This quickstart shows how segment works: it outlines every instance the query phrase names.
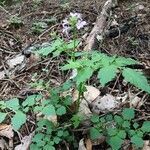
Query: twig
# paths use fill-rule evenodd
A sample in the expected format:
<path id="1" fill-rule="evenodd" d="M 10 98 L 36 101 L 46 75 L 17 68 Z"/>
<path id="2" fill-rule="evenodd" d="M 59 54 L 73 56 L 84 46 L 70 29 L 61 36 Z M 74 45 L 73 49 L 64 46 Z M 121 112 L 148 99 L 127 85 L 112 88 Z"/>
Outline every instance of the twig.
<path id="1" fill-rule="evenodd" d="M 136 119 L 134 119 L 133 122 L 141 121 L 142 120 L 146 120 L 150 118 L 150 116 L 146 116 Z"/>

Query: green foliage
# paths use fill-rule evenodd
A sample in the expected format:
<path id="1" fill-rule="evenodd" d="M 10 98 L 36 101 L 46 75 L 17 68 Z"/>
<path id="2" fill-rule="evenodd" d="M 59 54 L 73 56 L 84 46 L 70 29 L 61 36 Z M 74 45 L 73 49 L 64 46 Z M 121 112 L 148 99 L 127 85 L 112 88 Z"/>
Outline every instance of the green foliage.
<path id="1" fill-rule="evenodd" d="M 65 119 L 62 116 L 62 120 L 68 119 L 67 122 L 68 123 L 72 121 L 67 117 L 68 105 L 69 107 L 72 103 L 72 98 L 69 96 L 63 97 L 59 97 L 60 91 L 64 91 L 64 89 L 68 89 L 70 87 L 70 83 L 65 83 L 60 87 L 56 89 L 53 89 L 50 91 L 51 95 L 48 99 L 45 99 L 42 95 L 38 94 L 34 94 L 30 96 L 27 97 L 23 102 L 19 102 L 19 99 L 15 98 L 11 99 L 7 101 L 0 101 L 0 111 L 1 109 L 0 116 L 0 123 L 1 123 L 6 120 L 4 119 L 7 117 L 11 116 L 10 120 L 12 125 L 13 129 L 17 131 L 18 130 L 27 122 L 28 114 L 29 116 L 32 111 L 33 115 L 32 113 L 33 116 L 39 114 L 41 114 L 41 119 L 39 119 L 34 123 L 37 125 L 35 131 L 35 135 L 33 139 L 33 141 L 31 145 L 31 149 L 46 149 L 48 148 L 55 149 L 55 145 L 59 144 L 64 140 L 72 142 L 71 139 L 73 139 L 73 135 L 68 128 L 65 127 L 62 121 L 60 125 L 51 121 L 49 118 L 55 116 L 59 116 L 57 117 L 61 118 L 61 116 L 66 115 Z M 75 123 L 71 125 L 77 127 L 77 120 L 71 120 Z M 80 123 L 81 119 L 78 119 L 78 126 Z"/>
<path id="2" fill-rule="evenodd" d="M 146 133 L 150 132 L 150 121 L 145 121 L 142 126 L 141 129 L 143 132 L 148 132 Z"/>
<path id="3" fill-rule="evenodd" d="M 123 75 L 126 81 L 130 82 L 131 83 L 137 87 L 149 93 L 150 93 L 150 84 L 149 86 L 148 82 L 146 78 L 142 73 L 143 72 L 139 72 L 129 68 L 124 68 L 123 71 Z"/>
<path id="4" fill-rule="evenodd" d="M 32 24 L 32 28 L 31 29 L 34 34 L 39 34 L 43 32 L 48 26 L 47 23 L 43 22 L 42 22 L 38 21 L 40 22 L 35 22 Z"/>
<path id="5" fill-rule="evenodd" d="M 93 74 L 93 72 L 98 71 L 98 78 L 100 82 L 101 85 L 104 86 L 109 82 L 113 80 L 119 72 L 122 73 L 123 76 L 126 81 L 129 82 L 134 85 L 140 89 L 149 93 L 150 93 L 150 86 L 145 76 L 140 72 L 130 68 L 128 68 L 130 64 L 131 65 L 138 64 L 138 62 L 130 58 L 126 58 L 117 56 L 108 56 L 102 53 L 94 52 L 88 54 L 87 53 L 83 55 L 80 59 L 68 61 L 68 64 L 64 65 L 62 68 L 62 70 L 74 69 L 77 69 L 78 74 L 77 75 L 75 79 L 75 80 L 77 84 L 78 85 L 87 81 Z"/>
<path id="6" fill-rule="evenodd" d="M 23 112 L 19 111 L 16 111 L 14 116 L 12 117 L 11 122 L 14 129 L 17 130 L 26 122 L 26 116 Z"/>
<path id="7" fill-rule="evenodd" d="M 68 112 L 70 111 L 69 107 L 72 103 L 72 100 L 70 96 L 63 97 L 59 95 L 62 91 L 70 89 L 71 85 L 69 81 L 65 83 L 60 87 L 55 89 L 50 90 L 50 95 L 46 100 L 41 94 L 35 94 L 27 97 L 21 104 L 17 98 L 11 99 L 7 101 L 1 101 L 0 104 L 1 111 L 0 114 L 0 123 L 6 120 L 5 118 L 11 116 L 11 123 L 14 129 L 15 130 L 19 130 L 23 124 L 27 122 L 27 118 L 31 111 L 35 115 L 40 114 L 44 117 L 40 117 L 35 123 L 36 124 L 35 135 L 32 140 L 32 145 L 31 143 L 30 149 L 46 149 L 48 148 L 55 149 L 57 144 L 61 144 L 64 140 L 70 143 L 75 142 L 74 132 L 70 129 L 80 128 L 79 127 L 83 118 L 77 114 L 71 113 L 71 117 L 67 118 L 68 116 Z M 107 143 L 111 146 L 112 149 L 116 150 L 120 149 L 125 139 L 128 137 L 133 145 L 137 148 L 141 148 L 143 145 L 143 140 L 144 136 L 150 133 L 150 121 L 146 121 L 141 125 L 133 121 L 135 117 L 135 113 L 134 109 L 124 108 L 120 114 L 112 115 L 114 114 L 106 114 L 105 116 L 101 117 L 95 114 L 90 118 L 92 125 L 89 130 L 89 134 L 92 140 L 97 139 L 105 135 Z M 59 116 L 59 122 L 55 123 L 48 119 L 48 118 L 55 116 Z M 9 116 L 8 115 L 9 112 Z"/>
<path id="8" fill-rule="evenodd" d="M 93 138 L 93 140 L 98 138 L 102 135 L 100 131 L 96 128 L 92 127 L 91 129 L 90 127 L 90 136 L 92 140 Z"/>
<path id="9" fill-rule="evenodd" d="M 10 17 L 11 18 L 7 21 L 11 24 L 9 25 L 15 28 L 19 28 L 20 27 L 24 24 L 21 18 L 17 16 L 14 16 Z"/>
<path id="10" fill-rule="evenodd" d="M 98 77 L 100 80 L 101 85 L 103 86 L 108 82 L 115 78 L 117 71 L 117 69 L 115 65 L 109 65 L 111 66 L 107 66 L 100 69 L 98 73 Z"/>
<path id="11" fill-rule="evenodd" d="M 59 38 L 58 38 L 52 42 L 50 46 L 44 47 L 36 51 L 37 53 L 43 56 L 47 56 L 52 53 L 53 55 L 53 57 L 57 57 L 58 56 L 63 52 L 64 52 L 71 56 L 72 55 L 71 51 L 76 48 L 79 43 L 79 41 L 77 40 L 70 40 L 69 42 L 65 42 L 65 41 Z"/>
<path id="12" fill-rule="evenodd" d="M 134 118 L 134 109 L 129 108 L 125 108 L 122 113 L 122 115 L 125 121 L 126 120 L 130 120 Z"/>
<path id="13" fill-rule="evenodd" d="M 93 127 L 90 128 L 90 135 L 91 139 L 96 139 L 100 138 L 101 135 L 105 136 L 107 140 L 106 140 L 113 150 L 119 150 L 121 147 L 126 137 L 128 137 L 133 145 L 137 148 L 142 148 L 144 143 L 143 139 L 144 135 L 147 135 L 147 133 L 150 133 L 150 121 L 145 121 L 141 127 L 140 126 L 137 122 L 133 122 L 134 116 L 135 118 L 134 112 L 135 114 L 134 109 L 126 108 L 124 108 L 120 115 L 114 115 L 108 114 L 103 117 L 99 117 L 98 115 L 93 115 L 91 118 L 91 122 L 93 123 Z"/>
<path id="14" fill-rule="evenodd" d="M 73 115 L 73 117 L 71 119 L 72 123 L 75 129 L 76 128 L 80 125 L 80 123 L 83 117 L 78 115 Z"/>

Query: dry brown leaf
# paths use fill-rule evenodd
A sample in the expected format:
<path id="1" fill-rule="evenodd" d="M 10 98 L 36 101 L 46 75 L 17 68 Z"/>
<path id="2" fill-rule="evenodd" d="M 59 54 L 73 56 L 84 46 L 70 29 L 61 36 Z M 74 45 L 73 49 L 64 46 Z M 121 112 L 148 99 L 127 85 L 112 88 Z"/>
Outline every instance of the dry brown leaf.
<path id="1" fill-rule="evenodd" d="M 46 119 L 54 123 L 55 124 L 57 124 L 57 115 L 53 115 L 49 116 L 45 116 L 44 119 Z"/>
<path id="2" fill-rule="evenodd" d="M 32 133 L 28 136 L 23 137 L 22 141 L 21 139 L 21 144 L 17 145 L 14 149 L 15 150 L 29 150 L 29 147 L 32 141 L 32 137 L 33 137 L 35 133 L 34 132 Z"/>
<path id="3" fill-rule="evenodd" d="M 92 86 L 85 86 L 87 91 L 85 92 L 84 93 L 84 97 L 86 100 L 86 102 L 87 100 L 89 104 L 90 103 L 96 99 L 100 94 L 100 91 L 96 88 Z"/>
<path id="4" fill-rule="evenodd" d="M 25 58 L 25 56 L 23 55 L 17 54 L 19 55 L 17 55 L 13 58 L 6 61 L 6 62 L 8 65 L 10 69 L 14 68 L 18 65 L 20 65 L 24 62 Z"/>
<path id="5" fill-rule="evenodd" d="M 92 113 L 89 107 L 89 104 L 93 103 L 91 102 L 93 101 L 99 96 L 100 92 L 99 90 L 92 86 L 85 86 L 86 88 L 86 92 L 84 92 L 84 99 L 81 99 L 80 102 L 79 110 L 78 114 L 81 116 L 83 116 L 83 120 L 89 118 L 92 114 Z M 80 92 L 76 91 L 73 93 L 73 98 L 75 102 L 78 98 L 78 95 L 79 93 Z"/>
<path id="6" fill-rule="evenodd" d="M 0 79 L 3 79 L 5 76 L 5 71 L 1 71 L 0 74 Z"/>
<path id="7" fill-rule="evenodd" d="M 92 114 L 91 110 L 90 112 L 89 106 L 86 100 L 82 99 L 80 103 L 79 110 L 78 112 L 79 116 L 83 116 L 83 119 L 85 119 L 89 118 Z"/>
<path id="8" fill-rule="evenodd" d="M 131 94 L 129 95 L 130 103 L 130 107 L 139 108 L 144 104 L 142 103 L 144 103 L 140 97 L 133 95 L 135 94 Z"/>
<path id="9" fill-rule="evenodd" d="M 92 150 L 92 142 L 89 138 L 85 140 L 86 148 L 88 150 Z"/>
<path id="10" fill-rule="evenodd" d="M 96 88 L 92 86 L 84 86 L 86 87 L 86 91 L 84 93 L 84 97 L 88 103 L 90 103 L 94 100 L 100 95 L 100 91 Z M 74 91 L 72 95 L 73 95 L 73 101 L 76 101 L 78 98 L 79 93 L 76 89 L 76 91 Z"/>
<path id="11" fill-rule="evenodd" d="M 40 120 L 42 118 L 46 119 L 54 123 L 55 124 L 57 124 L 57 115 L 44 116 L 41 112 L 39 113 L 37 113 L 36 116 L 37 120 Z"/>
<path id="12" fill-rule="evenodd" d="M 4 136 L 10 139 L 12 139 L 14 135 L 13 129 L 11 125 L 4 124 L 0 124 L 0 136 Z"/>

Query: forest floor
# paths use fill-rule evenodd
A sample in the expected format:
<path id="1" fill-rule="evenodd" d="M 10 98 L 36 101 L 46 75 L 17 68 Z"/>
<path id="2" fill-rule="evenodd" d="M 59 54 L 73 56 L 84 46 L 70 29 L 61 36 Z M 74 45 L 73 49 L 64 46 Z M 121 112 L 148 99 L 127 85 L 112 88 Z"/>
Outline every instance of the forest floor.
<path id="1" fill-rule="evenodd" d="M 83 20 L 87 23 L 85 27 L 77 31 L 77 38 L 82 41 L 80 47 L 78 47 L 78 51 L 82 51 L 84 48 L 87 36 L 91 31 L 97 18 L 100 14 L 106 0 L 77 0 L 75 1 L 71 0 L 66 2 L 59 0 L 27 0 L 11 2 L 6 0 L 6 4 L 1 4 L 0 9 L 0 86 L 0 100 L 8 100 L 17 97 L 21 102 L 30 95 L 41 93 L 46 97 L 50 95 L 47 86 L 51 88 L 58 87 L 64 83 L 65 81 L 69 79 L 71 71 L 65 72 L 60 69 L 68 57 L 63 54 L 54 58 L 50 56 L 43 57 L 35 53 L 35 49 L 52 42 L 57 36 L 67 41 L 72 40 L 72 35 L 67 36 L 67 35 L 63 33 L 63 20 L 71 13 L 81 13 Z M 150 78 L 150 0 L 120 0 L 117 7 L 113 8 L 111 17 L 109 23 L 106 27 L 106 30 L 112 31 L 112 33 L 105 37 L 101 43 L 98 43 L 98 51 L 106 54 L 110 56 L 117 55 L 136 60 L 141 63 L 136 69 L 142 70 L 147 78 Z M 136 115 L 136 119 L 141 121 L 150 120 L 150 96 L 145 92 L 141 91 L 134 87 L 128 84 L 123 85 L 119 83 L 123 80 L 118 78 L 114 86 L 114 82 L 110 83 L 104 87 L 101 87 L 98 82 L 95 75 L 87 82 L 87 85 L 92 85 L 101 91 L 102 95 L 111 94 L 115 96 L 119 93 L 118 97 L 127 94 L 128 94 L 133 96 L 140 100 L 135 105 Z M 21 136 L 29 135 L 34 129 L 33 125 L 32 127 L 28 127 L 28 133 L 26 128 L 20 130 Z M 108 146 L 105 142 L 100 144 L 93 144 L 93 149 L 108 149 Z M 20 143 L 18 135 L 14 135 L 14 146 Z M 123 30 L 123 32 L 119 31 L 118 35 L 112 30 L 114 29 Z M 149 140 L 150 136 L 143 137 L 145 141 Z M 127 104 L 122 107 L 131 107 L 131 104 Z M 132 147 L 120 148 L 123 149 L 135 149 Z M 84 137 L 79 135 L 78 142 Z M 76 135 L 81 134 L 79 126 L 79 131 Z M 6 120 L 7 125 L 11 123 Z M 58 145 L 57 149 L 62 149 Z M 66 146 L 65 150 L 70 148 Z M 147 150 L 150 149 L 150 147 L 147 146 Z M 27 122 L 26 126 L 30 126 Z"/>

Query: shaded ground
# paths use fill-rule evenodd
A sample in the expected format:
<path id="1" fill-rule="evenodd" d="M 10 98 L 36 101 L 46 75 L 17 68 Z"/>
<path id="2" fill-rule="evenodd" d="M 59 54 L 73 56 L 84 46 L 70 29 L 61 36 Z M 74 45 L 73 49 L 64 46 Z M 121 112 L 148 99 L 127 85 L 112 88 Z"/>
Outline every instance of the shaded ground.
<path id="1" fill-rule="evenodd" d="M 53 40 L 55 34 L 65 38 L 62 32 L 62 20 L 71 12 L 79 12 L 83 14 L 84 20 L 88 21 L 88 26 L 79 34 L 80 38 L 87 33 L 89 33 L 91 30 L 98 14 L 100 14 L 104 1 L 100 0 L 93 1 L 85 0 L 72 1 L 68 3 L 63 3 L 59 1 L 49 1 L 47 0 L 39 2 L 27 0 L 23 0 L 25 1 L 9 4 L 10 5 L 0 7 L 0 53 L 0 71 L 7 69 L 8 67 L 6 63 L 6 60 L 24 51 L 24 49 L 31 45 L 41 44 L 44 42 L 49 42 Z M 113 31 L 114 28 L 119 30 L 120 25 L 124 27 L 125 32 L 114 37 L 106 37 L 102 44 L 99 45 L 99 51 L 104 52 L 110 55 L 114 55 L 115 54 L 128 57 L 133 58 L 139 61 L 142 65 L 140 66 L 147 76 L 150 77 L 150 4 L 149 0 L 142 1 L 136 0 L 121 0 L 118 7 L 114 9 L 113 14 L 113 18 L 110 18 L 110 22 L 114 19 L 113 24 L 110 25 L 105 29 Z M 55 59 L 49 58 L 41 58 L 31 55 L 31 57 L 27 58 L 27 64 L 26 68 L 17 72 L 12 76 L 7 75 L 7 78 L 0 79 L 0 99 L 8 99 L 12 97 L 19 97 L 21 98 L 29 92 L 33 93 L 36 92 L 33 87 L 31 91 L 31 84 L 38 82 L 41 79 L 45 81 L 50 81 L 49 86 L 56 86 L 64 82 L 68 77 L 69 73 L 66 74 L 59 69 L 60 65 L 62 65 L 66 59 L 66 55 Z M 52 19 L 45 30 L 38 34 L 33 34 L 32 29 L 33 23 L 45 20 L 46 19 Z M 11 21 L 11 17 L 17 15 L 24 24 L 16 28 Z M 140 110 L 149 114 L 150 106 L 150 97 L 146 94 L 146 101 L 145 105 Z M 113 90 L 120 90 L 120 94 L 125 89 L 119 88 L 119 82 Z M 103 89 L 105 94 L 106 91 L 110 92 L 111 85 Z M 99 86 L 96 82 L 96 79 L 93 77 L 90 82 Z M 137 90 L 131 87 L 125 87 L 130 89 L 133 93 Z M 48 71 L 47 73 L 43 70 L 45 67 Z M 142 97 L 146 93 L 141 93 L 140 97 Z M 83 44 L 80 50 L 82 51 L 84 44 Z M 32 77 L 36 74 L 36 78 Z"/>

